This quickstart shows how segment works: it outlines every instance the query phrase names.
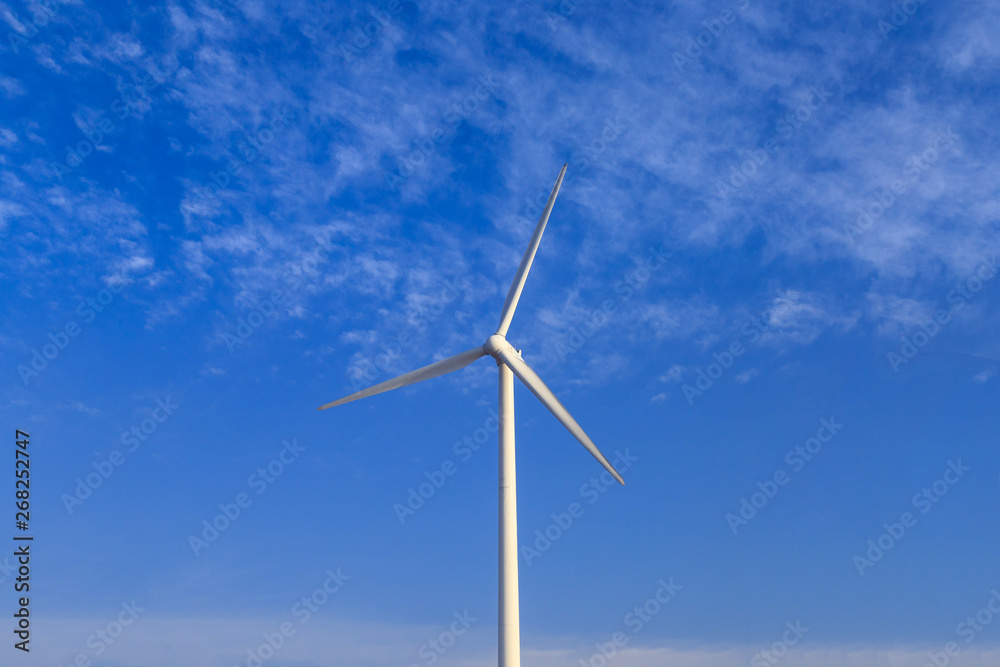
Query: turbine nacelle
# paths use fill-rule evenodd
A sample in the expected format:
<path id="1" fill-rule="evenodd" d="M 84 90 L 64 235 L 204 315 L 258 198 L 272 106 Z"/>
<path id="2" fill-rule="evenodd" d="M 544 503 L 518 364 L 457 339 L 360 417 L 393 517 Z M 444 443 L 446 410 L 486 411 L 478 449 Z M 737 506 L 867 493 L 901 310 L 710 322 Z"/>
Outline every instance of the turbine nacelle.
<path id="1" fill-rule="evenodd" d="M 506 339 L 503 335 L 495 333 L 488 338 L 482 347 L 484 353 L 496 359 L 499 363 L 503 363 L 500 355 L 501 351 L 510 352 L 520 356 L 520 352 L 514 348 Z"/>

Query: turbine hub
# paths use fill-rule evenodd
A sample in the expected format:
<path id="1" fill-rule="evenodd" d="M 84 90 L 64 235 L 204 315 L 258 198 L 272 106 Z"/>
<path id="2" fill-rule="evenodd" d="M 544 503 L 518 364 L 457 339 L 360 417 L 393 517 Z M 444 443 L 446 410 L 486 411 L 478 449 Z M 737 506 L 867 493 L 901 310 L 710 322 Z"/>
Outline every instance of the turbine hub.
<path id="1" fill-rule="evenodd" d="M 497 353 L 501 350 L 509 350 L 513 351 L 513 348 L 503 335 L 497 334 L 492 334 L 483 345 L 483 350 L 489 355 L 499 360 Z"/>

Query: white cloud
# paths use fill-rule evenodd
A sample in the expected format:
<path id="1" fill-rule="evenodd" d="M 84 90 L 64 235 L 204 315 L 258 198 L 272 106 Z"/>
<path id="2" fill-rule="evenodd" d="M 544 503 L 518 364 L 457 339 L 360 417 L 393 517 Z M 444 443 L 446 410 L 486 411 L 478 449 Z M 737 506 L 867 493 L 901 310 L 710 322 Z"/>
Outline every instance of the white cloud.
<path id="1" fill-rule="evenodd" d="M 894 337 L 900 335 L 932 319 L 934 312 L 934 305 L 909 298 L 904 298 L 894 295 L 884 295 L 870 292 L 866 295 L 867 301 L 867 308 L 866 315 L 876 322 L 876 332 L 881 336 Z"/>
<path id="2" fill-rule="evenodd" d="M 768 329 L 760 338 L 764 341 L 779 343 L 787 341 L 797 344 L 809 344 L 825 331 L 845 332 L 851 330 L 858 321 L 857 313 L 845 314 L 838 312 L 831 299 L 820 294 L 803 292 L 789 289 L 774 299 L 769 308 L 767 317 Z"/>
<path id="3" fill-rule="evenodd" d="M 680 381 L 683 373 L 683 367 L 676 365 L 672 365 L 665 374 L 660 376 L 658 379 L 662 382 L 673 382 Z"/>
<path id="4" fill-rule="evenodd" d="M 0 127 L 0 146 L 7 148 L 13 146 L 18 140 L 17 135 L 8 129 Z"/>
<path id="5" fill-rule="evenodd" d="M 996 369 L 988 369 L 983 371 L 982 371 L 973 376 L 973 380 L 979 383 L 985 383 L 991 379 L 996 375 Z"/>
<path id="6" fill-rule="evenodd" d="M 772 42 L 788 28 L 787 17 L 777 8 L 754 4 L 685 72 L 674 70 L 671 57 L 710 15 L 701 4 L 681 5 L 635 22 L 628 12 L 606 13 L 582 7 L 553 29 L 540 6 L 453 9 L 429 4 L 411 24 L 396 20 L 351 64 L 336 47 L 342 15 L 301 2 L 275 6 L 246 1 L 229 10 L 201 2 L 159 10 L 170 31 L 161 52 L 130 34 L 102 30 L 100 38 L 65 52 L 73 67 L 134 69 L 140 62 L 170 72 L 157 105 L 181 109 L 171 145 L 192 167 L 176 176 L 183 193 L 177 205 L 185 224 L 184 237 L 155 252 L 133 232 L 125 235 L 135 245 L 104 253 L 107 270 L 122 274 L 148 272 L 157 285 L 181 284 L 188 293 L 156 307 L 173 314 L 217 290 L 231 290 L 234 298 L 278 285 L 292 271 L 309 284 L 287 308 L 306 318 L 314 310 L 309 301 L 322 296 L 344 304 L 358 298 L 389 316 L 350 324 L 351 329 L 407 327 L 404 311 L 420 308 L 436 281 L 477 268 L 471 297 L 443 325 L 443 338 L 458 337 L 505 286 L 531 232 L 524 201 L 546 191 L 559 164 L 569 160 L 571 169 L 539 258 L 573 257 L 560 266 L 566 296 L 539 305 L 539 348 L 547 359 L 557 358 L 549 344 L 598 306 L 607 267 L 663 239 L 679 259 L 730 251 L 759 233 L 762 256 L 740 270 L 756 278 L 776 264 L 811 270 L 837 264 L 845 274 L 877 272 L 877 284 L 847 303 L 837 287 L 822 294 L 797 292 L 773 312 L 768 340 L 809 344 L 824 331 L 849 332 L 863 310 L 879 335 L 891 335 L 915 316 L 928 285 L 972 268 L 978 253 L 998 244 L 1000 169 L 988 144 L 976 138 L 994 110 L 961 95 L 941 96 L 933 83 L 897 70 L 872 93 L 856 73 L 891 65 L 892 49 L 873 29 L 826 39 L 827 6 L 804 9 L 811 22 L 797 27 L 795 48 L 775 49 Z M 685 298 L 657 291 L 679 276 L 671 265 L 602 332 L 622 342 L 690 340 L 706 348 L 718 342 L 740 306 L 724 306 L 710 285 Z M 990 4 L 981 3 L 932 30 L 920 47 L 955 77 L 980 77 L 996 58 L 987 36 L 1000 15 Z M 462 122 L 479 143 L 463 144 L 450 134 L 396 192 L 388 189 L 384 173 L 443 125 L 450 109 L 474 92 L 481 74 L 494 76 L 500 88 Z M 851 243 L 842 229 L 949 125 L 960 137 L 860 240 Z M 233 156 L 234 145 L 284 107 L 295 111 L 294 121 L 212 201 L 195 195 Z M 413 221 L 406 206 L 436 198 L 480 205 L 499 235 L 440 219 Z M 499 59 L 482 27 L 487 20 L 502 34 L 523 34 L 559 55 L 564 68 L 538 58 Z M 783 145 L 732 199 L 720 201 L 715 188 L 749 152 L 776 136 Z M 773 115 L 798 108 L 814 87 L 829 82 L 836 92 L 793 137 L 782 138 Z M 245 49 L 246 37 L 285 35 L 283 25 L 315 56 L 307 65 Z M 54 242 L 31 260 L 43 264 L 101 223 L 92 217 L 71 229 L 52 224 Z M 452 182 L 485 156 L 496 181 L 481 192 L 458 192 Z M 352 247 L 308 268 L 295 268 L 317 253 L 315 230 Z M 865 2 L 838 5 L 842 19 L 875 22 Z M 331 203 L 358 195 L 386 195 L 377 205 Z M 629 37 L 626 41 L 596 39 L 609 21 Z M 135 205 L 119 192 L 102 191 L 107 204 Z M 398 234 L 415 226 L 422 241 L 405 246 Z M 75 113 L 78 126 L 93 121 L 99 105 Z M 770 293 L 770 285 L 753 287 L 743 303 Z M 0 84 L 12 96 L 21 86 L 8 76 Z M 625 127 L 611 139 L 605 134 L 609 121 Z M 22 193 L 9 201 L 35 212 Z M 434 66 L 409 63 L 409 54 L 419 54 Z M 644 57 L 637 60 L 631 46 L 644 44 Z M 606 371 L 612 363 L 586 359 Z"/>

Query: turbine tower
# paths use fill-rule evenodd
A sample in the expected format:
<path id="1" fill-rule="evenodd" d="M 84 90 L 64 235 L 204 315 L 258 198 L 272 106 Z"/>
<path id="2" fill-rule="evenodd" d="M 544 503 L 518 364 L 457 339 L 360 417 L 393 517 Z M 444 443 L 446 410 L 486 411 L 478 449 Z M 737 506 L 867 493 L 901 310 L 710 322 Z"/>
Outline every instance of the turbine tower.
<path id="1" fill-rule="evenodd" d="M 322 410 L 432 378 L 463 368 L 486 354 L 495 359 L 499 370 L 499 642 L 499 667 L 520 667 L 519 617 L 516 518 L 516 500 L 513 377 L 517 377 L 619 483 L 624 484 L 623 479 L 552 392 L 522 359 L 520 353 L 505 339 L 533 260 L 568 166 L 564 165 L 551 192 L 507 295 L 496 332 L 482 345 L 321 406 Z"/>

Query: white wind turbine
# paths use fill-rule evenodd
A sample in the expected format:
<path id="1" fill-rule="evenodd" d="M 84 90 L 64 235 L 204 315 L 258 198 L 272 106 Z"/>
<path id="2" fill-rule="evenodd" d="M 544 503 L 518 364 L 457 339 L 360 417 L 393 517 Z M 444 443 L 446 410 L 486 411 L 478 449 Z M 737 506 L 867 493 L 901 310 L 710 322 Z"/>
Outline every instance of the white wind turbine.
<path id="1" fill-rule="evenodd" d="M 513 380 L 515 374 L 539 400 L 604 467 L 619 482 L 624 484 L 623 479 L 552 392 L 522 359 L 519 351 L 514 349 L 505 337 L 566 170 L 566 164 L 561 170 L 507 295 L 496 332 L 482 345 L 321 406 L 322 410 L 432 378 L 463 368 L 481 357 L 488 355 L 496 360 L 499 372 L 499 588 L 499 667 L 520 667 L 516 515 Z"/>

